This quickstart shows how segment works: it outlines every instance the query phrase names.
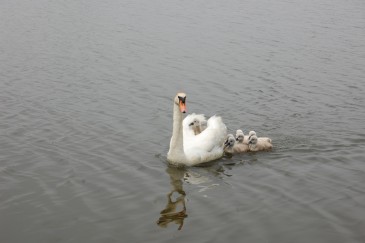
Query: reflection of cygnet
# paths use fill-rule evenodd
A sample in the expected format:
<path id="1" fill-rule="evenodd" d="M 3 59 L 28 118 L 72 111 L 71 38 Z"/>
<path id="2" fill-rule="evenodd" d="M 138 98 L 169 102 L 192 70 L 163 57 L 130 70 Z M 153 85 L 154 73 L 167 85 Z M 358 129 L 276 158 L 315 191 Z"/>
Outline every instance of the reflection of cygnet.
<path id="1" fill-rule="evenodd" d="M 273 145 L 272 147 L 271 139 L 266 137 L 261 137 L 259 138 L 255 135 L 257 134 L 252 134 L 249 136 L 249 140 L 248 145 L 250 151 L 257 151 L 268 150 L 272 149 Z"/>

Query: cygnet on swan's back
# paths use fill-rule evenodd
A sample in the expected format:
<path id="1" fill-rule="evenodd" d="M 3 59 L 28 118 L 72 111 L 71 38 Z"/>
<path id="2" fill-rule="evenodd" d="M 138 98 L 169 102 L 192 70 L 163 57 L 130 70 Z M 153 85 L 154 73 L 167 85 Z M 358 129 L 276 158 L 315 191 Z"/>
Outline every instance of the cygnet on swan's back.
<path id="1" fill-rule="evenodd" d="M 205 116 L 202 114 L 197 114 L 193 113 L 189 115 L 183 120 L 183 129 L 186 131 L 184 132 L 189 131 L 189 136 L 191 132 L 192 130 L 195 136 L 201 133 L 207 126 L 207 122 Z"/>

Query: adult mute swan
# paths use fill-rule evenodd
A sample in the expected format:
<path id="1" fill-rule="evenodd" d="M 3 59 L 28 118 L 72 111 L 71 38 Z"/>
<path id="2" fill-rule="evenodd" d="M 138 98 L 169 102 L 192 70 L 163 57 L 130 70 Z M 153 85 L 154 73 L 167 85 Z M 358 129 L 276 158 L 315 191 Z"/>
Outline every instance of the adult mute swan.
<path id="1" fill-rule="evenodd" d="M 223 157 L 223 143 L 227 133 L 227 129 L 225 125 L 222 121 L 221 117 L 215 116 L 212 117 L 208 120 L 206 129 L 199 134 L 191 137 L 186 141 L 183 135 L 183 113 L 186 113 L 186 93 L 177 93 L 174 99 L 173 108 L 173 131 L 170 143 L 170 147 L 167 155 L 167 159 L 171 164 L 192 166 L 211 161 Z"/>

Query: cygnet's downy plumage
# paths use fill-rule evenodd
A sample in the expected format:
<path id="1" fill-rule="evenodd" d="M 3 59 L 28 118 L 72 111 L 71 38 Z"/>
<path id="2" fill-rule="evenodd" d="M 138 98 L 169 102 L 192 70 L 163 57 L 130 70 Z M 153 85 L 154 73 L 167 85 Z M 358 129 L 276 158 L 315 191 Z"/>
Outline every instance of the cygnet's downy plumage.
<path id="1" fill-rule="evenodd" d="M 260 140 L 264 140 L 265 142 L 265 140 L 270 142 L 271 144 L 272 142 L 271 138 L 267 137 L 258 137 L 259 142 Z M 248 141 L 249 139 L 252 135 L 256 135 L 257 136 L 256 132 L 254 131 L 250 131 L 248 137 Z"/>
<path id="2" fill-rule="evenodd" d="M 242 130 L 240 130 L 240 129 L 236 131 L 236 141 L 238 141 L 240 143 L 248 144 L 248 140 L 249 136 L 245 136 Z"/>
<path id="3" fill-rule="evenodd" d="M 236 140 L 234 136 L 232 135 L 234 134 L 228 134 L 224 143 L 224 151 L 227 155 L 228 154 L 232 155 L 234 152 L 234 150 L 233 149 L 236 142 Z"/>
<path id="4" fill-rule="evenodd" d="M 243 142 L 243 138 L 242 141 L 240 136 L 239 140 L 232 135 L 234 134 L 228 134 L 224 145 L 225 151 L 228 154 L 235 154 L 239 153 L 248 152 L 249 151 L 248 144 Z"/>
<path id="5" fill-rule="evenodd" d="M 249 151 L 248 142 L 248 136 L 244 136 L 244 134 L 242 130 L 237 130 L 236 133 L 236 142 L 233 148 L 234 153 L 240 153 L 247 152 Z"/>
<path id="6" fill-rule="evenodd" d="M 257 137 L 257 136 L 255 131 L 250 131 L 249 134 L 248 143 L 249 151 L 258 151 L 271 150 L 273 146 L 272 144 L 272 140 L 270 138 L 266 137 Z"/>
<path id="7" fill-rule="evenodd" d="M 191 139 L 194 139 L 194 137 L 202 132 L 206 127 L 207 122 L 205 116 L 202 114 L 198 114 L 192 113 L 185 117 L 183 121 L 183 129 L 184 143 L 184 147 L 188 147 Z M 202 124 L 206 124 L 205 125 L 204 129 L 202 129 Z"/>

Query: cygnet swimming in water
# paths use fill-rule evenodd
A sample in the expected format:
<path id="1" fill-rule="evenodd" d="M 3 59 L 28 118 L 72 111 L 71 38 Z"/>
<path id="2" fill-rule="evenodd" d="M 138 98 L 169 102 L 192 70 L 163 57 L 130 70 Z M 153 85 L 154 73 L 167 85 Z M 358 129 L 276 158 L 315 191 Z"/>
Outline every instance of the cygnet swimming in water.
<path id="1" fill-rule="evenodd" d="M 228 134 L 227 137 L 225 144 L 224 143 L 225 152 L 229 154 L 235 154 L 239 153 L 248 152 L 249 151 L 248 144 L 249 143 L 245 143 L 240 140 L 236 140 L 238 139 L 234 137 L 233 134 Z"/>
<path id="2" fill-rule="evenodd" d="M 248 136 L 244 136 L 244 132 L 243 134 L 242 130 L 237 130 L 236 133 L 236 143 L 234 144 L 233 151 L 235 153 L 240 153 L 247 152 L 249 151 L 248 142 Z"/>
<path id="3" fill-rule="evenodd" d="M 261 140 L 265 140 L 270 142 L 271 144 L 272 142 L 271 138 L 267 137 L 258 137 L 259 142 Z M 248 141 L 250 137 L 250 136 L 254 135 L 258 136 L 257 135 L 255 131 L 250 131 L 248 137 Z"/>
<path id="4" fill-rule="evenodd" d="M 232 135 L 234 134 L 228 134 L 226 139 L 224 143 L 224 151 L 227 155 L 228 154 L 232 155 L 234 153 L 233 149 L 236 142 L 236 140 L 234 136 Z"/>
<path id="5" fill-rule="evenodd" d="M 256 151 L 271 150 L 273 146 L 272 144 L 272 140 L 270 138 L 266 137 L 259 137 L 259 139 L 254 131 L 250 131 L 249 136 L 248 143 L 249 151 Z"/>
<path id="6" fill-rule="evenodd" d="M 240 143 L 248 144 L 248 140 L 249 136 L 245 136 L 242 130 L 240 130 L 240 129 L 236 131 L 236 141 L 238 141 Z"/>

